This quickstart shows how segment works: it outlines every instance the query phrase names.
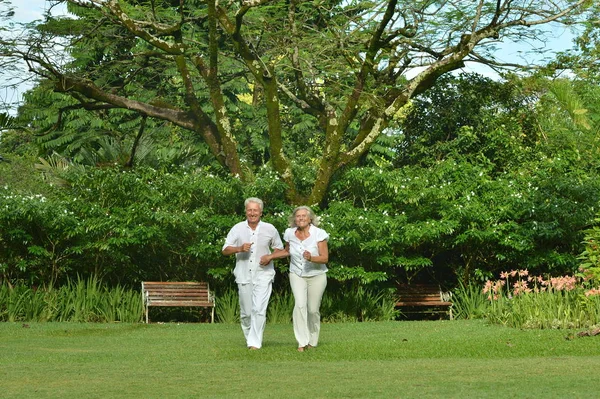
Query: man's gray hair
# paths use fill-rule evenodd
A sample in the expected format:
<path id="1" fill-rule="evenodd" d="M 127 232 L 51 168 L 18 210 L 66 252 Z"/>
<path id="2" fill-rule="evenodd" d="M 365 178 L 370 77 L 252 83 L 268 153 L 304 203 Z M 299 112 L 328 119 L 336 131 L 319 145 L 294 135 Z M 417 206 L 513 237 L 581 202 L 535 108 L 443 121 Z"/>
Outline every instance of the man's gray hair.
<path id="1" fill-rule="evenodd" d="M 301 210 L 306 210 L 311 223 L 315 226 L 317 227 L 319 225 L 320 221 L 319 219 L 309 206 L 299 206 L 294 209 L 292 213 L 288 218 L 288 222 L 290 227 L 297 227 L 295 220 L 296 213 Z"/>
<path id="2" fill-rule="evenodd" d="M 247 198 L 244 203 L 244 207 L 246 208 L 249 203 L 255 203 L 259 205 L 261 212 L 263 211 L 263 207 L 264 207 L 263 201 L 259 198 L 253 197 L 249 197 L 251 198 Z"/>

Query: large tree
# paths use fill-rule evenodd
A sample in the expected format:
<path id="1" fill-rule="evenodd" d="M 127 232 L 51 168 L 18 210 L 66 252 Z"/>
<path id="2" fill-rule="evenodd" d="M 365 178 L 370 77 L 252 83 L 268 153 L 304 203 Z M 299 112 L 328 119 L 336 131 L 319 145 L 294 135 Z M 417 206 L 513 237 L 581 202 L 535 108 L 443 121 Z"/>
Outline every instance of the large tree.
<path id="1" fill-rule="evenodd" d="M 220 164 L 232 174 L 247 180 L 255 163 L 251 149 L 264 132 L 265 151 L 260 161 L 267 161 L 288 187 L 289 203 L 321 203 L 336 171 L 352 164 L 366 154 L 379 135 L 394 123 L 394 118 L 412 98 L 432 87 L 439 76 L 464 67 L 466 60 L 501 67 L 494 57 L 495 45 L 501 42 L 544 39 L 543 30 L 551 23 L 574 24 L 590 0 L 513 0 L 481 1 L 387 0 L 383 1 L 327 0 L 243 0 L 218 2 L 214 0 L 63 0 L 75 18 L 67 22 L 50 16 L 22 41 L 15 39 L 0 41 L 3 59 L 23 59 L 44 86 L 73 99 L 58 112 L 60 123 L 64 114 L 78 108 L 108 117 L 113 110 L 126 110 L 143 118 L 166 121 L 201 137 Z M 305 185 L 297 174 L 312 171 Z"/>

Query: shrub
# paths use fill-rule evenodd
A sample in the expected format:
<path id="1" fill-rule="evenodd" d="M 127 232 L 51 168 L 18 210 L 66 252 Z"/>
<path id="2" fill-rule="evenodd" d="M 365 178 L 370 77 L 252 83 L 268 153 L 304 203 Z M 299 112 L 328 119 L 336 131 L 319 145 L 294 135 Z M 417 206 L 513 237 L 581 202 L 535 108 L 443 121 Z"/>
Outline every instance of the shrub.
<path id="1" fill-rule="evenodd" d="M 21 284 L 10 286 L 6 284 L 0 285 L 0 321 L 19 322 L 35 321 L 39 322 L 56 321 L 79 322 L 140 322 L 143 314 L 143 303 L 139 291 L 126 289 L 120 286 L 116 286 L 112 288 L 102 284 L 98 279 L 92 277 L 86 280 L 69 281 L 58 289 L 51 286 L 42 288 L 31 288 Z"/>
<path id="2" fill-rule="evenodd" d="M 321 317 L 326 322 L 343 322 L 350 321 L 354 322 L 379 321 L 387 321 L 396 319 L 398 312 L 395 308 L 394 291 L 390 290 L 381 290 L 370 288 L 361 285 L 357 285 L 348 290 L 344 289 L 332 290 L 333 287 L 329 287 L 325 292 L 321 307 Z"/>
<path id="3" fill-rule="evenodd" d="M 494 281 L 488 280 L 485 285 L 483 292 L 490 302 L 485 316 L 490 322 L 520 328 L 578 328 L 594 326 L 600 324 L 600 290 L 587 288 L 584 281 L 576 276 L 568 276 L 554 277 L 530 276 L 527 270 L 514 270 L 501 273 L 500 279 Z"/>

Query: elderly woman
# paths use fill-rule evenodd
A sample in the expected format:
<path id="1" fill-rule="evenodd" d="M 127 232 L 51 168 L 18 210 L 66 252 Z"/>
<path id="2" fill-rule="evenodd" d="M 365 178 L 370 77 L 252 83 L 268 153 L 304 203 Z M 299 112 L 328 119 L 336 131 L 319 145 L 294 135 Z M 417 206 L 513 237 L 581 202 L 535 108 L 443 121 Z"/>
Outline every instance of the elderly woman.
<path id="1" fill-rule="evenodd" d="M 327 241 L 329 236 L 324 230 L 319 228 L 319 220 L 310 208 L 306 206 L 296 207 L 289 219 L 289 227 L 284 233 L 285 250 L 290 254 L 290 284 L 295 300 L 295 306 L 293 312 L 293 324 L 294 332 L 298 345 L 298 351 L 302 352 L 311 347 L 316 347 L 318 344 L 320 328 L 320 307 L 323 294 L 327 284 L 326 274 L 327 270 L 326 264 L 328 260 L 328 248 Z"/>

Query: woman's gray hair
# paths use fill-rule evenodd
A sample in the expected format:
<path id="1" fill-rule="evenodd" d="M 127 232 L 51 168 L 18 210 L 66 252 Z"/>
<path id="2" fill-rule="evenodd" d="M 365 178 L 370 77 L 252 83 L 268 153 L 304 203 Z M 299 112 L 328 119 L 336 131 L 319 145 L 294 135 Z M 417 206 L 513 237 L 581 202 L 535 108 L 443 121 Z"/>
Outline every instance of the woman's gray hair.
<path id="1" fill-rule="evenodd" d="M 320 222 L 319 219 L 309 206 L 299 206 L 294 209 L 292 213 L 288 218 L 288 222 L 290 227 L 297 227 L 295 220 L 296 213 L 300 210 L 306 210 L 308 214 L 309 220 L 310 218 L 310 223 L 314 225 L 314 226 L 318 226 Z"/>
<path id="2" fill-rule="evenodd" d="M 262 200 L 258 198 L 254 197 L 249 197 L 251 198 L 247 198 L 244 203 L 244 208 L 246 208 L 249 203 L 255 203 L 259 205 L 261 211 L 262 213 L 264 205 Z"/>

